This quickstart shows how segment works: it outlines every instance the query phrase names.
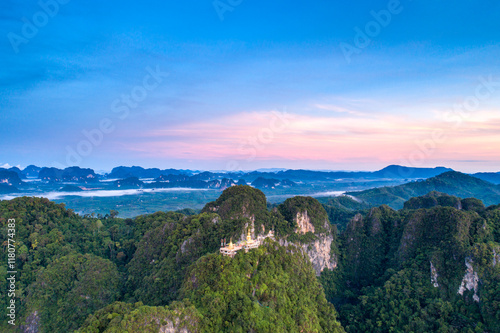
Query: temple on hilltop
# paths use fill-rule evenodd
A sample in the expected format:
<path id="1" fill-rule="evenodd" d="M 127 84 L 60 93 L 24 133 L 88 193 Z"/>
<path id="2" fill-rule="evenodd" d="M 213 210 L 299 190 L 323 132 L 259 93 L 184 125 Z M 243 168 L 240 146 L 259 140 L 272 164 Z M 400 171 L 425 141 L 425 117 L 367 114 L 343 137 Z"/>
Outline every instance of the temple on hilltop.
<path id="1" fill-rule="evenodd" d="M 228 256 L 232 258 L 236 255 L 237 252 L 243 249 L 247 252 L 252 249 L 257 248 L 263 243 L 264 239 L 269 238 L 274 239 L 274 233 L 271 229 L 268 234 L 264 236 L 258 236 L 257 239 L 253 239 L 250 228 L 248 228 L 247 236 L 245 241 L 241 241 L 234 244 L 231 239 L 229 244 L 226 244 L 225 240 L 221 240 L 221 244 L 220 253 L 225 256 Z"/>

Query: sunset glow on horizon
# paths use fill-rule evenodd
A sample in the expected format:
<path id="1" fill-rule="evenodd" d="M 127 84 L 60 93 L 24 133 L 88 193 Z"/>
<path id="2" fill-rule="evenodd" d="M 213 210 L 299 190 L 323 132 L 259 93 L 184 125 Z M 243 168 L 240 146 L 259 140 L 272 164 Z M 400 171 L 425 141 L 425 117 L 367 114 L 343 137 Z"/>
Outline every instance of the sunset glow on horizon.
<path id="1" fill-rule="evenodd" d="M 126 147 L 146 158 L 163 157 L 167 158 L 192 159 L 199 162 L 216 160 L 220 161 L 235 160 L 239 162 L 239 169 L 251 169 L 252 164 L 259 164 L 268 160 L 299 161 L 313 164 L 317 161 L 323 161 L 323 167 L 327 167 L 328 163 L 358 170 L 367 168 L 358 163 L 374 162 L 381 165 L 396 164 L 420 167 L 430 167 L 439 165 L 444 160 L 448 161 L 447 165 L 461 165 L 460 157 L 467 154 L 470 164 L 491 161 L 493 165 L 500 162 L 500 158 L 489 142 L 500 142 L 500 118 L 493 114 L 479 111 L 467 118 L 436 118 L 423 121 L 402 116 L 382 115 L 375 118 L 362 114 L 337 117 L 300 115 L 276 110 L 265 112 L 247 112 L 214 119 L 210 121 L 186 123 L 175 126 L 167 126 L 144 133 L 138 133 L 136 138 L 138 143 L 131 143 Z"/>

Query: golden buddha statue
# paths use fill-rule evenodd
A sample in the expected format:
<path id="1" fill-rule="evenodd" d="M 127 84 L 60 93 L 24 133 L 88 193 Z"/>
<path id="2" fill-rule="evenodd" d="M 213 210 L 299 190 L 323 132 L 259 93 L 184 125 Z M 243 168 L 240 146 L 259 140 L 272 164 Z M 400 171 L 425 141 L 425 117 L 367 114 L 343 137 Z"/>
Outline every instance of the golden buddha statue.
<path id="1" fill-rule="evenodd" d="M 248 228 L 248 230 L 246 240 L 247 244 L 249 244 L 253 243 L 253 239 L 252 238 L 250 228 Z"/>

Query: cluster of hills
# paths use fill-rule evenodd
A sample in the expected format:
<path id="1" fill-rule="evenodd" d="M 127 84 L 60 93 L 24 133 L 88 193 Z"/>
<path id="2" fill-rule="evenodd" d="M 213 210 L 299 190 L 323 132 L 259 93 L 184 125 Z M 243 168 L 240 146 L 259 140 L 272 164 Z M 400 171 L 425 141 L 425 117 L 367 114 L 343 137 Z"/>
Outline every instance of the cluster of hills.
<path id="1" fill-rule="evenodd" d="M 63 169 L 36 166 L 31 165 L 22 170 L 17 167 L 12 167 L 8 169 L 0 169 L 4 180 L 10 175 L 14 183 L 19 183 L 20 180 L 28 178 L 36 178 L 50 182 L 76 182 L 87 183 L 107 179 L 124 179 L 133 177 L 141 179 L 158 179 L 169 176 L 179 176 L 190 177 L 194 180 L 206 181 L 223 178 L 231 178 L 237 180 L 245 178 L 251 182 L 259 178 L 275 178 L 279 180 L 293 180 L 297 181 L 310 180 L 318 181 L 323 180 L 332 180 L 345 178 L 350 179 L 367 179 L 396 178 L 411 179 L 432 177 L 444 172 L 453 170 L 444 167 L 430 168 L 414 168 L 392 165 L 378 171 L 368 172 L 293 170 L 261 171 L 215 172 L 180 169 L 143 168 L 138 166 L 127 167 L 121 166 L 113 168 L 111 172 L 103 175 L 98 174 L 91 168 L 70 167 Z M 481 173 L 477 176 L 487 178 L 492 182 L 500 181 L 500 174 L 490 173 Z M 17 174 L 17 178 L 7 171 Z"/>
<path id="2" fill-rule="evenodd" d="M 265 189 L 285 188 L 296 186 L 295 182 L 285 178 L 264 177 L 271 174 L 258 172 L 246 173 L 224 173 L 202 172 L 187 170 L 168 169 L 164 170 L 156 169 L 145 169 L 141 167 L 116 167 L 108 174 L 102 175 L 96 174 L 94 170 L 89 168 L 71 167 L 63 169 L 45 167 L 41 168 L 31 165 L 22 170 L 16 167 L 8 169 L 0 169 L 0 193 L 14 193 L 19 191 L 18 187 L 26 185 L 24 180 L 33 178 L 51 184 L 70 183 L 84 185 L 94 185 L 113 180 L 111 185 L 116 188 L 187 188 L 210 189 L 223 189 L 236 185 L 247 185 L 246 176 L 252 186 Z M 66 191 L 79 191 L 78 186 L 72 186 L 62 189 Z"/>
<path id="3" fill-rule="evenodd" d="M 363 202 L 373 205 L 377 205 L 386 204 L 396 209 L 401 208 L 408 199 L 426 194 L 432 191 L 437 191 L 460 197 L 474 197 L 482 200 L 485 204 L 490 205 L 500 203 L 500 185 L 491 183 L 473 176 L 453 171 L 450 171 L 428 179 L 415 181 L 397 186 L 376 188 L 363 191 L 353 192 L 346 193 L 353 196 Z"/>
<path id="4" fill-rule="evenodd" d="M 209 180 L 223 177 L 237 179 L 245 177 L 252 181 L 260 177 L 268 178 L 273 177 L 278 179 L 305 180 L 360 179 L 379 179 L 383 178 L 418 179 L 430 178 L 449 171 L 453 169 L 443 167 L 429 168 L 420 168 L 391 165 L 377 171 L 326 171 L 277 169 L 272 171 L 260 170 L 253 171 L 217 172 L 202 171 L 185 169 L 173 169 L 145 168 L 138 166 L 127 167 L 121 166 L 113 168 L 111 172 L 101 175 L 89 168 L 71 167 L 63 169 L 36 166 L 30 165 L 22 170 L 17 167 L 0 170 L 15 172 L 20 179 L 37 178 L 49 181 L 66 181 L 87 182 L 102 179 L 123 179 L 131 177 L 142 179 L 155 179 L 163 176 L 174 175 L 192 176 L 196 175 L 196 180 Z M 471 175 L 496 184 L 500 183 L 500 172 L 480 172 Z"/>
<path id="5" fill-rule="evenodd" d="M 427 179 L 453 170 L 444 167 L 430 168 L 414 168 L 392 165 L 378 171 L 370 172 L 324 171 L 300 170 L 280 170 L 273 172 L 260 171 L 240 172 L 203 172 L 191 170 L 165 169 L 152 168 L 146 169 L 138 166 L 128 167 L 116 167 L 109 174 L 99 175 L 91 168 L 69 167 L 64 169 L 41 167 L 31 165 L 22 170 L 16 167 L 5 169 L 0 169 L 0 193 L 13 193 L 18 191 L 18 187 L 23 187 L 27 179 L 36 179 L 50 184 L 67 183 L 93 185 L 110 180 L 114 180 L 113 185 L 118 188 L 170 188 L 179 187 L 224 189 L 231 186 L 248 184 L 261 189 L 274 189 L 295 187 L 299 183 L 336 181 L 342 180 L 407 179 Z M 496 184 L 500 184 L 500 173 L 476 173 L 474 177 Z"/>
<path id="6" fill-rule="evenodd" d="M 248 185 L 263 190 L 273 203 L 280 203 L 288 197 L 299 195 L 310 195 L 316 197 L 324 204 L 331 205 L 326 208 L 330 217 L 342 221 L 341 226 L 345 226 L 353 208 L 360 210 L 385 204 L 394 209 L 401 209 L 408 200 L 435 191 L 459 197 L 476 197 L 488 205 L 500 204 L 500 185 L 479 178 L 486 178 L 494 181 L 496 173 L 465 174 L 440 167 L 431 169 L 391 166 L 375 172 L 339 172 L 296 170 L 283 170 L 224 173 L 168 169 L 146 169 L 139 167 L 116 167 L 111 173 L 104 175 L 95 174 L 94 170 L 75 167 L 61 169 L 30 166 L 23 170 L 12 168 L 8 170 L 0 168 L 0 193 L 18 193 L 14 196 L 28 195 L 43 196 L 47 193 L 60 202 L 66 203 L 81 214 L 87 214 L 95 211 L 96 207 L 101 207 L 98 212 L 104 214 L 110 210 L 120 210 L 124 217 L 132 217 L 140 214 L 149 213 L 162 209 L 162 205 L 168 204 L 169 209 L 195 208 L 199 210 L 208 202 L 217 197 L 222 190 L 239 185 Z M 107 199 L 93 198 L 95 191 L 106 191 L 107 196 L 117 195 L 116 198 Z M 121 198 L 119 194 L 131 189 L 130 193 L 137 193 L 129 198 Z M 380 181 L 373 177 L 392 177 L 393 181 Z M 189 190 L 194 189 L 199 193 L 181 193 L 183 189 Z M 59 198 L 50 193 L 61 193 Z M 411 176 L 421 178 L 402 178 Z"/>
<path id="7" fill-rule="evenodd" d="M 22 170 L 17 167 L 12 167 L 8 169 L 0 169 L 2 181 L 7 178 L 12 185 L 21 184 L 23 179 L 36 178 L 49 182 L 65 182 L 92 183 L 100 180 L 133 178 L 144 179 L 154 179 L 158 181 L 194 180 L 203 181 L 225 178 L 240 180 L 244 178 L 251 182 L 259 178 L 296 181 L 320 181 L 344 179 L 427 179 L 452 170 L 444 167 L 428 168 L 417 168 L 391 165 L 380 170 L 371 172 L 359 171 L 330 171 L 296 170 L 259 171 L 215 172 L 180 169 L 143 168 L 138 166 L 128 167 L 121 166 L 113 168 L 111 172 L 102 175 L 89 168 L 71 167 L 60 169 L 52 167 L 39 167 L 31 165 Z M 500 184 L 500 173 L 482 173 L 471 174 L 475 177 L 496 184 Z"/>
<path id="8" fill-rule="evenodd" d="M 124 205 L 130 206 L 129 211 L 125 210 L 125 216 L 134 216 L 143 212 L 149 213 L 161 209 L 161 203 L 171 202 L 170 209 L 192 207 L 195 200 L 198 210 L 207 202 L 214 199 L 219 191 L 238 185 L 249 185 L 262 190 L 273 198 L 273 203 L 280 203 L 288 197 L 305 194 L 317 197 L 325 204 L 332 196 L 344 193 L 344 196 L 334 200 L 336 209 L 330 213 L 345 221 L 351 210 L 338 204 L 341 201 L 348 206 L 373 207 L 384 204 L 396 209 L 401 209 L 410 198 L 424 195 L 432 191 L 436 191 L 459 197 L 474 197 L 480 199 L 487 205 L 500 204 L 500 184 L 495 183 L 497 173 L 465 174 L 440 167 L 436 168 L 410 168 L 398 166 L 390 166 L 376 172 L 339 172 L 296 170 L 285 170 L 241 172 L 227 173 L 169 169 L 146 169 L 139 167 L 118 167 L 113 169 L 111 173 L 104 175 L 96 174 L 94 170 L 72 167 L 64 169 L 29 167 L 22 170 L 16 168 L 0 169 L 0 193 L 20 193 L 17 195 L 34 195 L 41 196 L 50 191 L 66 195 L 84 195 L 85 191 L 99 190 L 103 191 L 134 189 L 139 194 L 145 191 L 158 194 L 146 198 L 148 203 L 141 211 L 131 206 L 141 198 L 102 200 L 103 214 L 112 209 L 123 209 Z M 182 196 L 152 192 L 156 189 L 208 189 L 216 191 L 205 196 L 201 194 L 194 196 L 191 202 L 187 195 Z M 71 199 L 71 207 L 82 213 L 88 213 L 96 203 L 93 199 L 87 201 L 84 196 L 80 199 Z M 378 177 L 392 177 L 393 181 L 377 181 Z"/>
<path id="9" fill-rule="evenodd" d="M 249 186 L 232 186 L 222 192 L 218 199 L 207 204 L 198 214 L 191 212 L 160 212 L 122 220 L 114 210 L 105 216 L 81 216 L 46 199 L 26 197 L 0 201 L 0 222 L 4 230 L 10 219 L 16 219 L 17 320 L 19 332 L 329 332 L 500 332 L 500 205 L 485 206 L 478 198 L 463 198 L 436 191 L 409 198 L 398 211 L 386 205 L 372 207 L 349 196 L 327 198 L 322 202 L 310 197 L 297 196 L 275 205 L 269 204 L 263 192 Z M 248 252 L 240 251 L 233 259 L 219 254 L 221 239 L 243 240 L 249 230 L 254 238 L 274 230 L 276 240 L 266 239 L 261 246 Z M 5 260 L 0 266 L 1 288 L 7 289 Z M 8 330 L 7 322 L 1 322 L 0 330 Z M 7 307 L 7 298 L 1 298 L 0 306 Z M 7 247 L 1 247 L 2 256 L 7 257 Z M 6 242 L 6 233 L 1 233 L 0 242 Z"/>

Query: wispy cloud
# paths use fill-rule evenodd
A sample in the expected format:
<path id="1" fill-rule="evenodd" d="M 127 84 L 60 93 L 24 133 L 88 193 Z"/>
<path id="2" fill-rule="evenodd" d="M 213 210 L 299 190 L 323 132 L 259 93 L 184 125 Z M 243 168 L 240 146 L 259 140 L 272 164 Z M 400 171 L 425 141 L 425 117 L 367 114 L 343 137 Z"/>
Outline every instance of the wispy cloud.
<path id="1" fill-rule="evenodd" d="M 389 115 L 373 118 L 359 115 L 353 116 L 347 112 L 343 112 L 343 116 L 317 116 L 294 114 L 293 120 L 282 132 L 275 135 L 272 142 L 259 152 L 256 160 L 277 159 L 293 160 L 300 159 L 312 161 L 322 159 L 334 162 L 345 161 L 352 159 L 392 161 L 412 150 L 416 140 L 428 138 L 436 128 L 449 128 L 450 124 L 441 120 L 431 119 L 423 121 L 408 117 Z M 268 127 L 272 114 L 269 110 L 256 112 L 245 112 L 225 117 L 214 118 L 209 121 L 185 123 L 181 125 L 169 126 L 153 129 L 147 133 L 135 133 L 141 138 L 141 144 L 133 143 L 127 145 L 127 149 L 151 156 L 166 156 L 178 158 L 211 159 L 224 159 L 237 158 L 241 153 L 241 146 L 257 136 L 261 129 Z M 451 128 L 448 133 L 449 139 L 438 148 L 439 155 L 448 158 L 457 157 L 453 152 L 460 151 L 469 154 L 472 159 L 479 156 L 491 158 L 496 158 L 490 146 L 500 144 L 500 121 L 493 122 L 488 117 L 488 121 L 474 121 L 456 129 Z"/>
<path id="2" fill-rule="evenodd" d="M 338 113 L 347 114 L 358 116 L 366 116 L 366 114 L 365 113 L 350 109 L 340 106 L 328 104 L 316 104 L 315 107 L 322 110 L 330 111 Z"/>

